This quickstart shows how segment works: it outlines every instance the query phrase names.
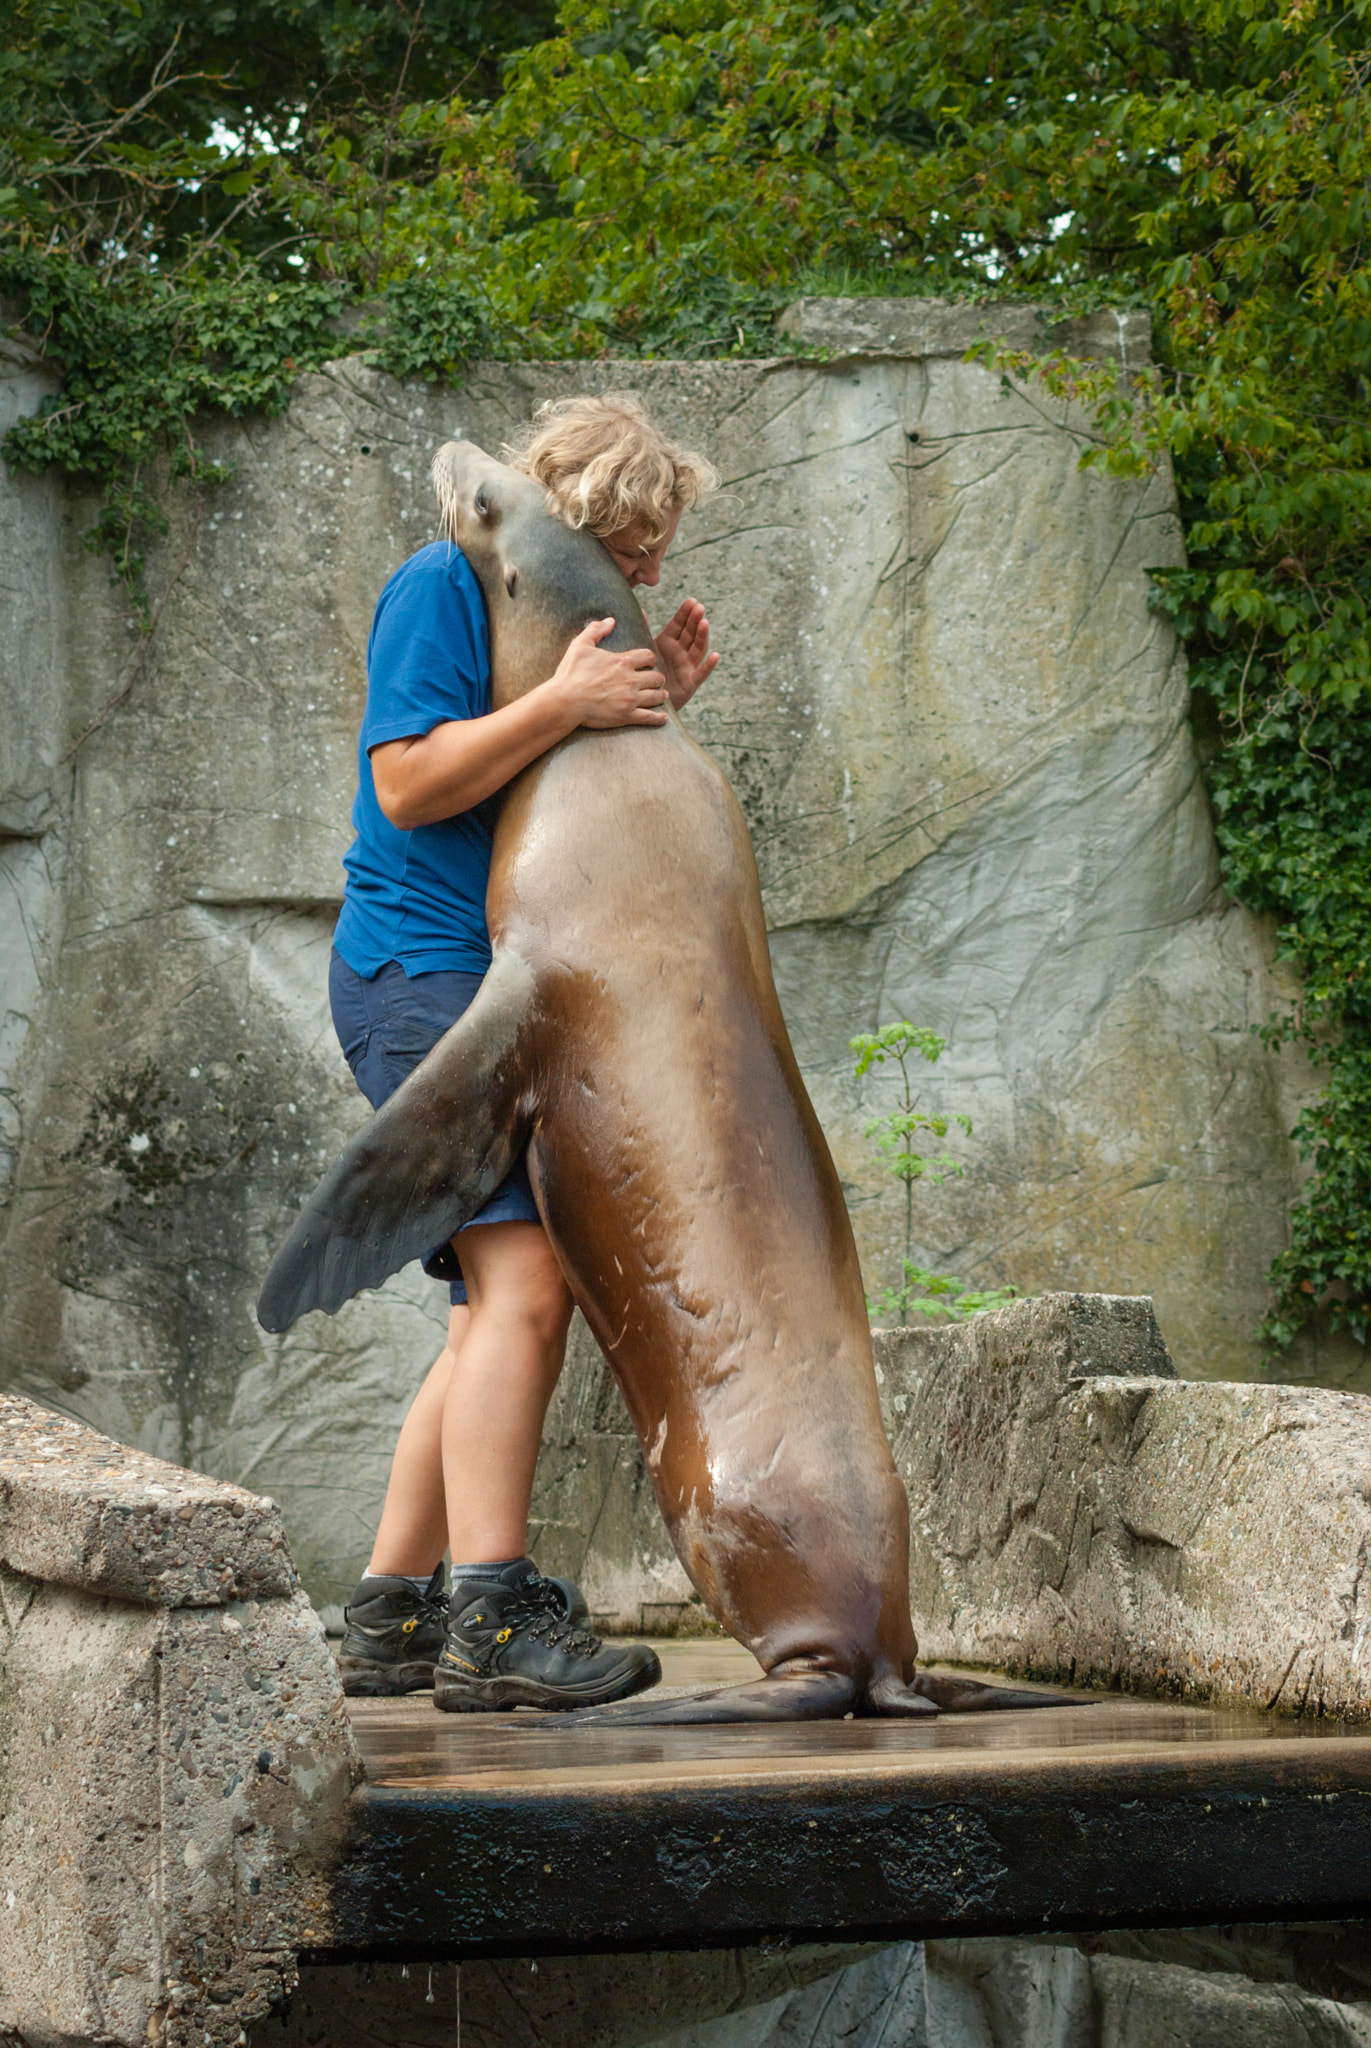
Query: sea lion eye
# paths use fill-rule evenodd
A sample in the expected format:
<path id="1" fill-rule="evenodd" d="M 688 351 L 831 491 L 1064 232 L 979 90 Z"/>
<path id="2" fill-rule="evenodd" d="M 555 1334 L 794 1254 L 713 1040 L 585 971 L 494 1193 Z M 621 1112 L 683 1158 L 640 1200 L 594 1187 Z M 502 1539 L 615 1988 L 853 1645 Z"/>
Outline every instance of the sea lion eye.
<path id="1" fill-rule="evenodd" d="M 483 521 L 487 521 L 491 518 L 492 508 L 489 493 L 486 486 L 482 485 L 477 490 L 474 501 L 474 509 L 478 517 Z"/>

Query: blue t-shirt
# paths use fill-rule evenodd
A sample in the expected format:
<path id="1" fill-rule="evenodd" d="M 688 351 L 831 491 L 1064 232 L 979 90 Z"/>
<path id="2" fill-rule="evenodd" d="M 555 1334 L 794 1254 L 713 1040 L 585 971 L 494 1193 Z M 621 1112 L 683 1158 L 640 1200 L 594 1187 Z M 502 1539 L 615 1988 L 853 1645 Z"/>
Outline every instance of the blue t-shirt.
<path id="1" fill-rule="evenodd" d="M 485 903 L 497 798 L 449 819 L 403 831 L 387 821 L 376 795 L 368 749 L 395 739 L 422 736 L 443 722 L 485 715 L 491 708 L 487 625 L 482 594 L 468 561 L 454 545 L 441 541 L 421 549 L 390 578 L 379 598 L 368 644 L 368 694 L 359 740 L 359 786 L 351 818 L 357 836 L 344 861 L 348 881 L 334 943 L 346 963 L 367 980 L 393 959 L 410 975 L 452 969 L 484 973 L 491 960 Z"/>

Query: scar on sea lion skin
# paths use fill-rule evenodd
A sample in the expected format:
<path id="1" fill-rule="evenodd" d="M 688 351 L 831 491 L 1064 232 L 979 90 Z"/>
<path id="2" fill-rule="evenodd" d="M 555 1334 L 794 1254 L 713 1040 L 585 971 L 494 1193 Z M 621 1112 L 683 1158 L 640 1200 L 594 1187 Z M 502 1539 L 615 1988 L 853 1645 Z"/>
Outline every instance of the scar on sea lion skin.
<path id="1" fill-rule="evenodd" d="M 257 1311 L 266 1329 L 281 1332 L 311 1308 L 331 1312 L 458 1231 L 501 1180 L 525 1138 L 537 1204 L 571 1289 L 622 1389 L 676 1553 L 710 1611 L 763 1664 L 765 1678 L 696 1698 L 628 1701 L 595 1717 L 640 1723 L 892 1715 L 1054 1702 L 1050 1694 L 1008 1694 L 916 1673 L 908 1584 L 909 1505 L 881 1422 L 862 1276 L 838 1177 L 796 1064 L 774 989 L 754 856 L 742 814 L 723 773 L 673 716 L 662 727 L 576 732 L 526 769 L 507 790 L 496 829 L 487 905 L 494 963 L 470 1008 L 346 1150 L 311 1199 L 269 1272 Z M 552 675 L 570 639 L 592 620 L 614 616 L 608 649 L 652 644 L 637 601 L 603 545 L 551 516 L 541 486 L 467 444 L 448 443 L 433 464 L 446 529 L 479 577 L 489 618 L 493 705 L 506 705 Z"/>

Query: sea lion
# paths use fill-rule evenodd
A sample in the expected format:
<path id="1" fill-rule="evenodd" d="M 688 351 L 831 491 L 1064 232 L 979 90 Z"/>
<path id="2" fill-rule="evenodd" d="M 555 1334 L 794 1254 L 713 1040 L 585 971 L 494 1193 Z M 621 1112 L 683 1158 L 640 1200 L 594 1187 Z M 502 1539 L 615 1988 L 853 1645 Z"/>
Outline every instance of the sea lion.
<path id="1" fill-rule="evenodd" d="M 561 1268 L 623 1391 L 677 1555 L 708 1608 L 764 1665 L 761 1680 L 684 1700 L 636 1700 L 596 1715 L 643 1722 L 896 1715 L 1048 1701 L 917 1673 L 908 1591 L 908 1504 L 881 1422 L 862 1276 L 836 1170 L 798 1069 L 774 989 L 755 861 L 741 810 L 722 771 L 672 716 L 664 727 L 574 732 L 509 786 L 495 834 L 487 907 L 494 960 L 475 1002 L 344 1152 L 309 1203 L 269 1272 L 257 1309 L 265 1329 L 282 1332 L 310 1308 L 330 1312 L 451 1236 L 485 1201 L 527 1139 L 532 1186 Z M 552 675 L 570 639 L 592 619 L 614 616 L 610 649 L 652 644 L 637 601 L 602 544 L 552 517 L 541 486 L 466 443 L 448 443 L 433 464 L 446 529 L 476 571 L 488 610 L 494 706 L 505 705 Z"/>

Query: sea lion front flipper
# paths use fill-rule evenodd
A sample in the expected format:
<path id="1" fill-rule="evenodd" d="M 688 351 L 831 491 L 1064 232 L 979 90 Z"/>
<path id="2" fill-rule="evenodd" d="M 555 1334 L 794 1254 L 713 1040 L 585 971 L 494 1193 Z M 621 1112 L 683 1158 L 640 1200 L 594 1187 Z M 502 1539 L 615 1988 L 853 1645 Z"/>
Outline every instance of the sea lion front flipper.
<path id="1" fill-rule="evenodd" d="M 941 1712 L 953 1714 L 1089 1705 L 1094 1702 L 1082 1695 L 994 1686 L 955 1675 L 930 1673 L 919 1669 L 907 1686 L 891 1687 L 883 1700 L 881 1686 L 873 1687 L 870 1705 L 881 1715 L 907 1713 L 910 1708 L 900 1702 L 904 1696 L 912 1694 L 935 1704 Z"/>
<path id="2" fill-rule="evenodd" d="M 788 1676 L 769 1676 L 741 1684 L 664 1698 L 652 1694 L 613 1705 L 576 1711 L 576 1725 L 599 1724 L 621 1727 L 725 1724 L 729 1723 L 840 1720 L 852 1709 L 857 1690 L 852 1679 L 837 1671 L 810 1671 Z"/>
<path id="3" fill-rule="evenodd" d="M 533 974 L 519 955 L 502 951 L 495 958 L 471 1006 L 347 1147 L 314 1192 L 268 1272 L 257 1303 L 258 1320 L 267 1331 L 283 1332 L 310 1309 L 332 1314 L 362 1289 L 378 1287 L 405 1264 L 441 1245 L 475 1214 L 507 1174 L 527 1134 L 533 1106 L 527 1098 L 527 1027 L 534 989 Z"/>

